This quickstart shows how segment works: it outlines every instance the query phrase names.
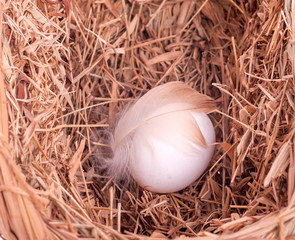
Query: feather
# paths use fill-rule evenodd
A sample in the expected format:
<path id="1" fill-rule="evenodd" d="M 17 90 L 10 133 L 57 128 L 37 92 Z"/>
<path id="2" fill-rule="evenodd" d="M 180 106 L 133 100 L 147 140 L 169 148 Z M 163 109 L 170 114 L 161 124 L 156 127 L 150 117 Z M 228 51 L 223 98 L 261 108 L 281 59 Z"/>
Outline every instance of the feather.
<path id="1" fill-rule="evenodd" d="M 215 109 L 215 105 L 210 97 L 199 93 L 182 82 L 171 82 L 166 84 L 156 87 L 151 90 L 136 101 L 123 112 L 115 127 L 111 144 L 113 152 L 113 157 L 107 161 L 108 174 L 112 176 L 117 180 L 126 180 L 130 179 L 130 163 L 134 160 L 135 152 L 139 150 L 142 146 L 146 146 L 150 148 L 151 154 L 153 150 L 153 139 L 163 142 L 181 151 L 188 152 L 193 151 L 199 147 L 206 147 L 207 143 L 194 117 L 195 113 L 207 113 L 211 112 Z"/>

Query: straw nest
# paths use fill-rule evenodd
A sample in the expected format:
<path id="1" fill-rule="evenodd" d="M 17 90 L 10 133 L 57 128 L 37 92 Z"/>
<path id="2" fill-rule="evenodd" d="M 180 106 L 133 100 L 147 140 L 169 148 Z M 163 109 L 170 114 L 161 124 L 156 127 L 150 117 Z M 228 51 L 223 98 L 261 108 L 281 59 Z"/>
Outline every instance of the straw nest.
<path id="1" fill-rule="evenodd" d="M 82 1 L 56 0 L 12 1 L 6 0 L 1 3 L 1 58 L 2 73 L 0 77 L 1 126 L 0 171 L 0 237 L 4 239 L 163 239 L 167 238 L 222 239 L 291 239 L 295 237 L 295 187 L 294 104 L 295 89 L 293 76 L 295 51 L 293 38 L 295 9 L 294 1 L 191 0 Z M 132 185 L 126 189 L 96 171 L 97 152 L 107 148 L 103 131 L 113 124 L 117 112 L 124 104 L 146 92 L 155 86 L 170 81 L 182 81 L 215 99 L 219 110 L 211 115 L 216 129 L 218 145 L 207 172 L 192 185 L 180 192 L 171 194 L 154 194 Z"/>

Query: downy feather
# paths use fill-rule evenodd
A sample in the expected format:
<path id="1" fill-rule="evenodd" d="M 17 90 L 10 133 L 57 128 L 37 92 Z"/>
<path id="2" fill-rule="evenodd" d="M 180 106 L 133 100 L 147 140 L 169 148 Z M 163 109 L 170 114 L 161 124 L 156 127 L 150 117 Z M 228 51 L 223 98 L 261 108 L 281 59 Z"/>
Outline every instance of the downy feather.
<path id="1" fill-rule="evenodd" d="M 207 144 L 201 132 L 199 127 L 192 114 L 193 112 L 197 112 L 209 113 L 215 109 L 215 105 L 210 97 L 199 93 L 182 82 L 171 82 L 154 88 L 140 98 L 123 113 L 114 130 L 111 145 L 113 152 L 113 158 L 107 161 L 108 174 L 112 176 L 117 180 L 125 180 L 130 178 L 130 162 L 137 160 L 133 159 L 135 148 L 144 145 L 152 146 L 151 141 L 156 138 L 184 151 L 189 151 L 197 146 L 205 147 Z"/>

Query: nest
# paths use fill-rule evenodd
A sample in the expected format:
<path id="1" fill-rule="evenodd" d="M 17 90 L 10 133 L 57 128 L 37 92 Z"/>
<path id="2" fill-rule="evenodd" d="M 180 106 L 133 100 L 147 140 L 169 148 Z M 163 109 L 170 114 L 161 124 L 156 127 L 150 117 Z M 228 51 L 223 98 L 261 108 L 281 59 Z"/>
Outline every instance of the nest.
<path id="1" fill-rule="evenodd" d="M 294 1 L 181 0 L 91 1 L 48 0 L 12 1 L 7 0 L 1 3 L 1 41 L 0 112 L 1 116 L 0 155 L 0 238 L 7 239 L 163 239 L 169 238 L 220 239 L 291 239 L 295 237 L 294 114 L 295 107 L 294 64 Z M 118 111 L 128 102 L 156 86 L 171 81 L 183 81 L 200 92 L 211 96 L 218 105 L 218 110 L 211 115 L 216 130 L 217 140 L 216 151 L 206 173 L 193 184 L 180 192 L 168 194 L 156 194 L 141 189 L 137 186 L 122 187 L 96 170 L 97 152 L 107 148 L 105 135 L 101 134 L 113 125 Z"/>

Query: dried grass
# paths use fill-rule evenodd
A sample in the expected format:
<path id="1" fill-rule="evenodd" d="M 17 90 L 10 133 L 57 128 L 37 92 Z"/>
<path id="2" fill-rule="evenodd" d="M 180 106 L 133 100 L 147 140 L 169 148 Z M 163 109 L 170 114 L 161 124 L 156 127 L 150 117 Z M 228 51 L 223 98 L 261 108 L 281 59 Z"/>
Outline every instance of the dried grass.
<path id="1" fill-rule="evenodd" d="M 2 42 L 0 50 L 2 71 L 0 78 L 1 125 L 0 150 L 0 236 L 4 239 L 164 239 L 168 238 L 195 239 L 293 239 L 295 235 L 295 180 L 294 113 L 295 109 L 294 62 L 295 1 L 240 1 L 228 0 L 178 1 L 174 0 L 154 1 L 143 0 L 131 1 L 76 1 L 62 0 L 2 1 L 0 23 Z M 155 86 L 170 81 L 183 81 L 201 92 L 212 96 L 219 105 L 219 110 L 212 115 L 218 140 L 217 149 L 207 173 L 183 191 L 171 194 L 156 194 L 145 191 L 133 185 L 128 188 L 118 186 L 95 170 L 94 156 L 98 148 L 107 153 L 105 129 L 113 126 L 118 110 L 126 103 Z"/>

